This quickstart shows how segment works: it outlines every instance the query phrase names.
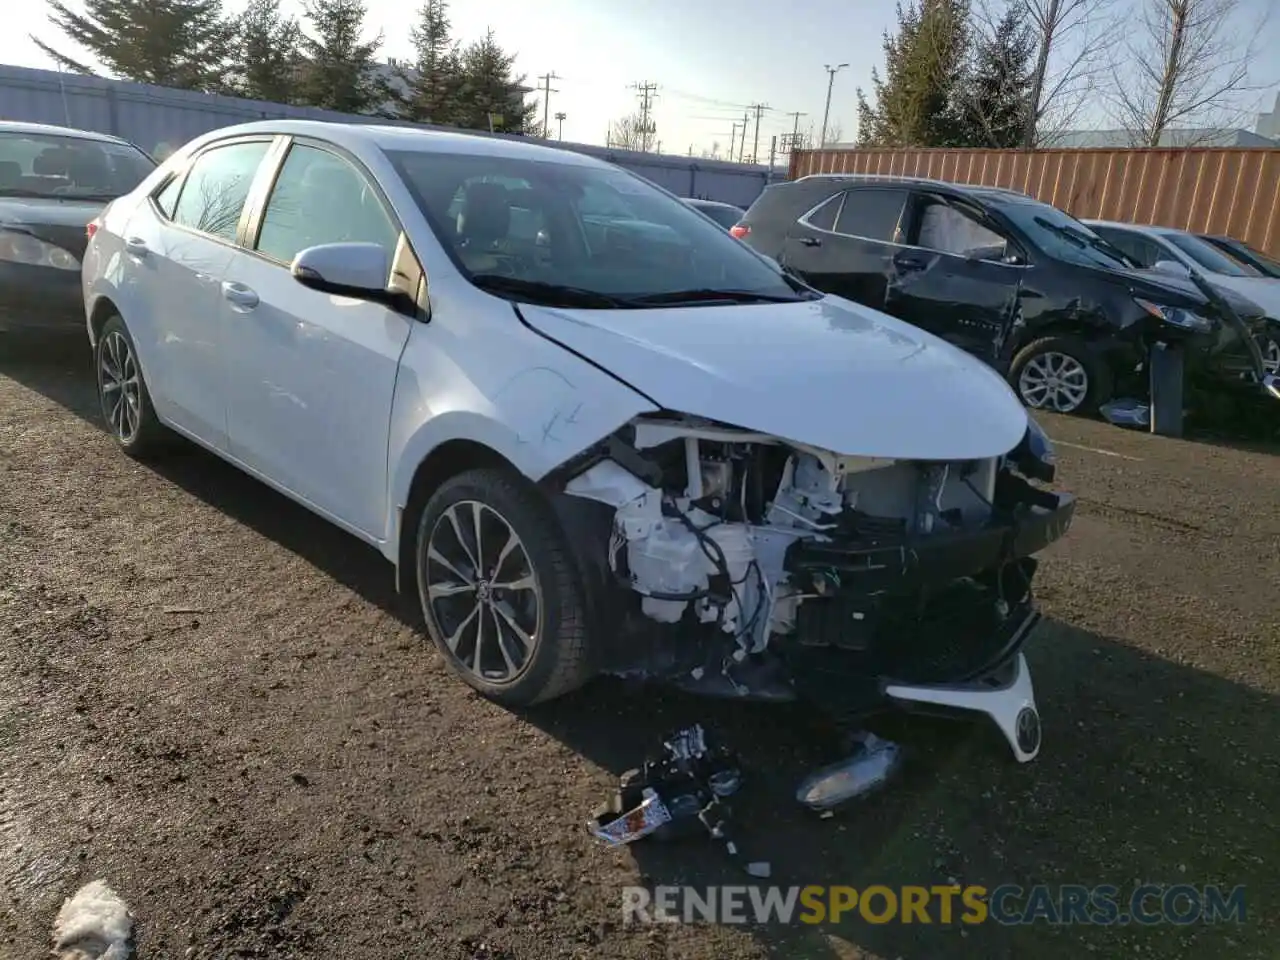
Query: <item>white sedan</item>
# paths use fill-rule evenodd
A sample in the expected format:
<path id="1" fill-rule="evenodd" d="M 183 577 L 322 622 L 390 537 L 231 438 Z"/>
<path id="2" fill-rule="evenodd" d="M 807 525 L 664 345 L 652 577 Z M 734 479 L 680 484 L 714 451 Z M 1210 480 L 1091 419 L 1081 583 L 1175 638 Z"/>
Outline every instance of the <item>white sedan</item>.
<path id="1" fill-rule="evenodd" d="M 1096 220 L 1084 220 L 1085 224 L 1145 268 L 1158 268 L 1186 276 L 1193 270 L 1198 271 L 1212 284 L 1242 295 L 1262 307 L 1272 324 L 1274 335 L 1261 345 L 1266 373 L 1280 374 L 1280 282 L 1235 259 L 1197 235 L 1173 228 Z"/>
<path id="2" fill-rule="evenodd" d="M 671 194 L 619 168 L 581 155 L 518 141 L 396 127 L 267 121 L 219 130 L 192 141 L 91 225 L 82 284 L 104 418 L 120 447 L 136 457 L 157 453 L 175 433 L 200 444 L 381 551 L 420 598 L 430 636 L 457 675 L 489 697 L 515 705 L 551 699 L 603 672 L 641 674 L 710 694 L 813 699 L 846 710 L 927 703 L 983 712 L 998 722 L 1019 761 L 1039 752 L 1039 720 L 1021 646 L 1038 619 L 1031 588 L 1036 553 L 1067 531 L 1075 502 L 1035 485 L 1053 478 L 1051 447 L 1000 376 L 977 360 L 908 324 L 799 284 Z"/>

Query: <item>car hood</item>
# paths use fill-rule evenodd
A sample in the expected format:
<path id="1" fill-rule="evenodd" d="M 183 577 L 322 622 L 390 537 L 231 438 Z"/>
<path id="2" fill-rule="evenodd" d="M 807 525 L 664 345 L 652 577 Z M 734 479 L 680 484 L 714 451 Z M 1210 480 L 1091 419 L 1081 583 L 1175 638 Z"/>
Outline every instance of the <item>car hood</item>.
<path id="1" fill-rule="evenodd" d="M 842 454 L 905 459 L 940 460 L 980 459 L 1004 455 L 1021 441 L 1029 424 L 1026 411 L 1001 376 L 976 358 L 915 327 L 835 296 L 786 304 L 711 305 L 637 310 L 580 310 L 520 304 L 524 320 L 543 335 L 609 371 L 663 407 Z"/>
<path id="2" fill-rule="evenodd" d="M 1224 296 L 1228 293 L 1236 295 L 1254 303 L 1270 318 L 1280 320 L 1280 279 L 1261 277 L 1234 277 L 1215 274 L 1212 278 L 1213 284 L 1224 291 Z"/>
<path id="3" fill-rule="evenodd" d="M 83 255 L 87 242 L 86 227 L 106 206 L 106 201 L 89 201 L 66 198 L 17 198 L 0 196 L 0 228 L 17 229 L 63 248 L 78 258 Z"/>

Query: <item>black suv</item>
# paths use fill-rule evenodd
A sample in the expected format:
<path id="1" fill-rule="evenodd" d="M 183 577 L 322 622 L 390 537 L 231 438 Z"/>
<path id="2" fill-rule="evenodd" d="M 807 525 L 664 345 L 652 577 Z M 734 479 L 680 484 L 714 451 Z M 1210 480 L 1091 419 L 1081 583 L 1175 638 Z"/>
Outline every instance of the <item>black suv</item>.
<path id="1" fill-rule="evenodd" d="M 977 356 L 1005 374 L 1026 405 L 1065 413 L 1095 409 L 1114 395 L 1148 396 L 1146 364 L 1152 344 L 1177 340 L 1185 343 L 1189 381 L 1244 385 L 1262 378 L 1261 360 L 1253 343 L 1267 332 L 1263 310 L 1238 295 L 1222 293 L 1229 306 L 1209 296 L 1192 280 L 1145 271 L 1083 224 L 1054 207 L 1009 190 L 912 178 L 860 175 L 816 175 L 769 186 L 730 232 L 819 290 L 870 306 L 929 331 Z"/>

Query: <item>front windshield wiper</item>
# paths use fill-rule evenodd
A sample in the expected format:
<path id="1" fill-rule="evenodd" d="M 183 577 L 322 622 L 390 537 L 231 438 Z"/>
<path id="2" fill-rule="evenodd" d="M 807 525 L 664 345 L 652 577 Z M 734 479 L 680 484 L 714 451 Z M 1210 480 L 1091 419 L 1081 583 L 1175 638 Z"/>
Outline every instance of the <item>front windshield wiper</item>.
<path id="1" fill-rule="evenodd" d="M 51 199 L 60 199 L 59 195 L 56 195 L 24 188 L 13 187 L 0 189 L 0 197 L 28 198 Z"/>
<path id="2" fill-rule="evenodd" d="M 1061 237 L 1068 240 L 1082 249 L 1094 249 L 1119 262 L 1126 267 L 1131 267 L 1135 265 L 1128 256 L 1108 242 L 1098 237 L 1093 237 L 1069 227 L 1054 223 L 1042 217 L 1036 216 L 1034 222 Z"/>
<path id="3" fill-rule="evenodd" d="M 488 292 L 514 299 L 550 306 L 601 308 L 616 308 L 630 306 L 628 302 L 601 292 L 573 286 L 524 279 L 501 274 L 481 273 L 471 275 L 471 280 L 475 285 Z"/>
<path id="4" fill-rule="evenodd" d="M 706 288 L 698 288 L 645 295 L 625 297 L 626 304 L 639 306 L 674 305 L 686 303 L 727 302 L 736 303 L 786 303 L 797 302 L 803 298 L 796 296 L 785 296 L 746 290 Z"/>

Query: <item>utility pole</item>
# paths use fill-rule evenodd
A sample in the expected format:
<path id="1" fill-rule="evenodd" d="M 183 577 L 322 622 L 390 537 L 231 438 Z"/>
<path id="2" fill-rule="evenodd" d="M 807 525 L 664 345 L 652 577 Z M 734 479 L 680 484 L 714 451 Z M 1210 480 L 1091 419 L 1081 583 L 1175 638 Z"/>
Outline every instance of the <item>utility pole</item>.
<path id="1" fill-rule="evenodd" d="M 563 123 L 567 115 L 564 111 L 555 112 L 554 118 L 558 121 L 558 139 L 563 141 Z"/>
<path id="2" fill-rule="evenodd" d="M 734 121 L 732 125 L 732 129 L 729 147 L 729 154 L 728 158 L 731 162 L 733 159 L 734 150 L 738 137 L 738 122 Z"/>
<path id="3" fill-rule="evenodd" d="M 797 111 L 787 114 L 793 118 L 793 130 L 791 140 L 791 150 L 798 149 L 799 140 L 798 131 L 799 119 L 804 116 L 807 116 L 807 113 Z"/>
<path id="4" fill-rule="evenodd" d="M 653 135 L 654 131 L 651 119 L 652 101 L 656 97 L 657 83 L 646 82 L 642 83 L 632 84 L 632 88 L 637 90 L 641 101 L 641 144 L 642 150 L 647 151 L 650 145 L 650 139 Z"/>
<path id="5" fill-rule="evenodd" d="M 745 140 L 747 128 L 750 119 L 749 114 L 744 113 L 741 130 L 741 144 L 739 150 L 739 163 L 744 162 L 745 156 Z"/>
<path id="6" fill-rule="evenodd" d="M 832 95 L 832 90 L 835 76 L 838 71 L 849 66 L 847 62 L 835 66 L 823 65 L 829 75 L 829 80 L 825 106 L 823 124 L 820 137 L 820 146 L 825 146 L 827 139 L 827 134 L 830 106 Z"/>
<path id="7" fill-rule="evenodd" d="M 537 78 L 543 82 L 543 104 L 544 110 L 542 132 L 544 138 L 549 138 L 549 124 L 548 120 L 549 102 L 550 94 L 554 92 L 558 93 L 558 90 L 553 90 L 550 85 L 553 79 L 562 79 L 553 71 Z"/>
<path id="8" fill-rule="evenodd" d="M 755 112 L 755 122 L 753 144 L 753 164 L 758 163 L 759 131 L 760 121 L 763 112 L 773 108 L 761 103 L 757 103 L 750 106 L 749 108 Z"/>

